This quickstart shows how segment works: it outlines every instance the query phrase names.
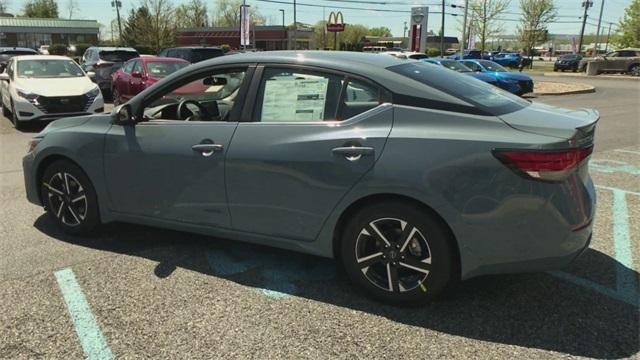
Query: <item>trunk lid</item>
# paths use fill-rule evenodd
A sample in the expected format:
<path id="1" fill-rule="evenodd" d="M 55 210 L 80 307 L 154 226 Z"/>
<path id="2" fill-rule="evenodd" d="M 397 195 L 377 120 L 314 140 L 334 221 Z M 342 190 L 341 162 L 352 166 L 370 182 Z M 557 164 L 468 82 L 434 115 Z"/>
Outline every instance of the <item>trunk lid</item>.
<path id="1" fill-rule="evenodd" d="M 519 111 L 507 114 L 500 115 L 501 119 L 513 128 L 523 131 L 538 134 L 574 141 L 573 146 L 582 146 L 592 143 L 596 124 L 600 117 L 599 113 L 595 110 L 591 109 L 567 109 L 534 102 L 529 106 Z"/>

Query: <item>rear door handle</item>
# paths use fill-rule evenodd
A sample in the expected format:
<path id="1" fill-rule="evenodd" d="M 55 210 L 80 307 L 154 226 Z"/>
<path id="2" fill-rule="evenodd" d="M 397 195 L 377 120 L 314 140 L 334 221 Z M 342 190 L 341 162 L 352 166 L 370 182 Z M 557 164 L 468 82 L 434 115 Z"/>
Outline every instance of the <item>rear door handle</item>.
<path id="1" fill-rule="evenodd" d="M 221 152 L 224 148 L 222 144 L 197 144 L 192 146 L 193 150 L 201 153 L 203 157 L 204 156 L 207 157 L 212 155 L 216 152 Z"/>
<path id="2" fill-rule="evenodd" d="M 348 161 L 354 161 L 359 160 L 363 156 L 373 155 L 375 152 L 374 148 L 370 147 L 354 146 L 347 146 L 343 147 L 339 147 L 332 149 L 332 154 L 343 155 Z"/>

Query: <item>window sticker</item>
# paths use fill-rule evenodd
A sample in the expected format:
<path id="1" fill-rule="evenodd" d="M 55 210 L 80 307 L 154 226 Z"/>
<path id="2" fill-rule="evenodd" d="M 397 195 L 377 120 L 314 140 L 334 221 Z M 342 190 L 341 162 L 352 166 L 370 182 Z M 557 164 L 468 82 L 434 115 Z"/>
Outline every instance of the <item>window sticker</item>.
<path id="1" fill-rule="evenodd" d="M 263 101 L 261 121 L 322 121 L 324 118 L 324 113 L 328 83 L 328 78 L 320 77 L 307 78 L 293 77 L 270 79 L 266 81 Z"/>

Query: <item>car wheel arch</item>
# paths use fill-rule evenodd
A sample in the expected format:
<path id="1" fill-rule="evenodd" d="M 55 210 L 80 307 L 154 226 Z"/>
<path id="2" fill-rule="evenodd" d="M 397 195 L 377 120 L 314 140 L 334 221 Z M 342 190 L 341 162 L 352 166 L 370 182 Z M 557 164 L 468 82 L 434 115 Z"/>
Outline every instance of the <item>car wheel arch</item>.
<path id="1" fill-rule="evenodd" d="M 371 194 L 360 198 L 354 201 L 342 211 L 333 229 L 333 240 L 332 249 L 334 258 L 339 260 L 340 256 L 340 246 L 341 236 L 350 218 L 358 211 L 365 207 L 376 203 L 394 201 L 398 201 L 412 204 L 429 214 L 440 223 L 448 234 L 451 240 L 450 245 L 456 257 L 455 261 L 457 276 L 460 277 L 461 269 L 461 255 L 459 245 L 453 231 L 449 225 L 441 215 L 437 211 L 427 204 L 409 196 L 391 193 L 380 193 L 378 194 Z"/>

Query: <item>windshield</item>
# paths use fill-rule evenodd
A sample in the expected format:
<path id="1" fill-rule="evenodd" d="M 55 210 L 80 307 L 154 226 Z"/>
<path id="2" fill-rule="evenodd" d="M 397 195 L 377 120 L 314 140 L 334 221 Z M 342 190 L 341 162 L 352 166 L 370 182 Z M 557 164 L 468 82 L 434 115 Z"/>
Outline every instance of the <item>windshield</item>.
<path id="1" fill-rule="evenodd" d="M 56 78 L 81 77 L 85 75 L 79 66 L 73 60 L 51 60 L 48 59 L 44 60 L 22 60 L 17 62 L 17 73 L 18 77 L 27 78 Z"/>
<path id="2" fill-rule="evenodd" d="M 225 53 L 220 49 L 214 48 L 203 48 L 201 49 L 193 49 L 192 58 L 191 62 L 197 62 L 221 56 Z"/>
<path id="3" fill-rule="evenodd" d="M 499 115 L 517 111 L 524 108 L 530 104 L 529 102 L 489 84 L 469 76 L 447 71 L 441 71 L 436 67 L 423 62 L 413 62 L 389 67 L 386 69 L 424 84 L 453 96 L 473 105 L 484 112 L 495 115 Z"/>
<path id="4" fill-rule="evenodd" d="M 150 77 L 158 78 L 162 78 L 177 71 L 185 67 L 190 64 L 186 62 L 153 61 L 145 63 Z"/>
<path id="5" fill-rule="evenodd" d="M 121 50 L 105 51 L 100 51 L 99 56 L 101 60 L 112 62 L 125 62 L 133 58 L 139 57 L 138 53 L 134 51 Z"/>
<path id="6" fill-rule="evenodd" d="M 478 61 L 487 71 L 492 72 L 508 72 L 507 70 L 500 65 L 494 62 L 485 60 Z"/>
<path id="7" fill-rule="evenodd" d="M 460 72 L 471 72 L 471 69 L 470 69 L 464 65 L 456 61 L 450 60 L 442 60 L 444 61 L 440 61 L 440 64 L 448 69 Z"/>

